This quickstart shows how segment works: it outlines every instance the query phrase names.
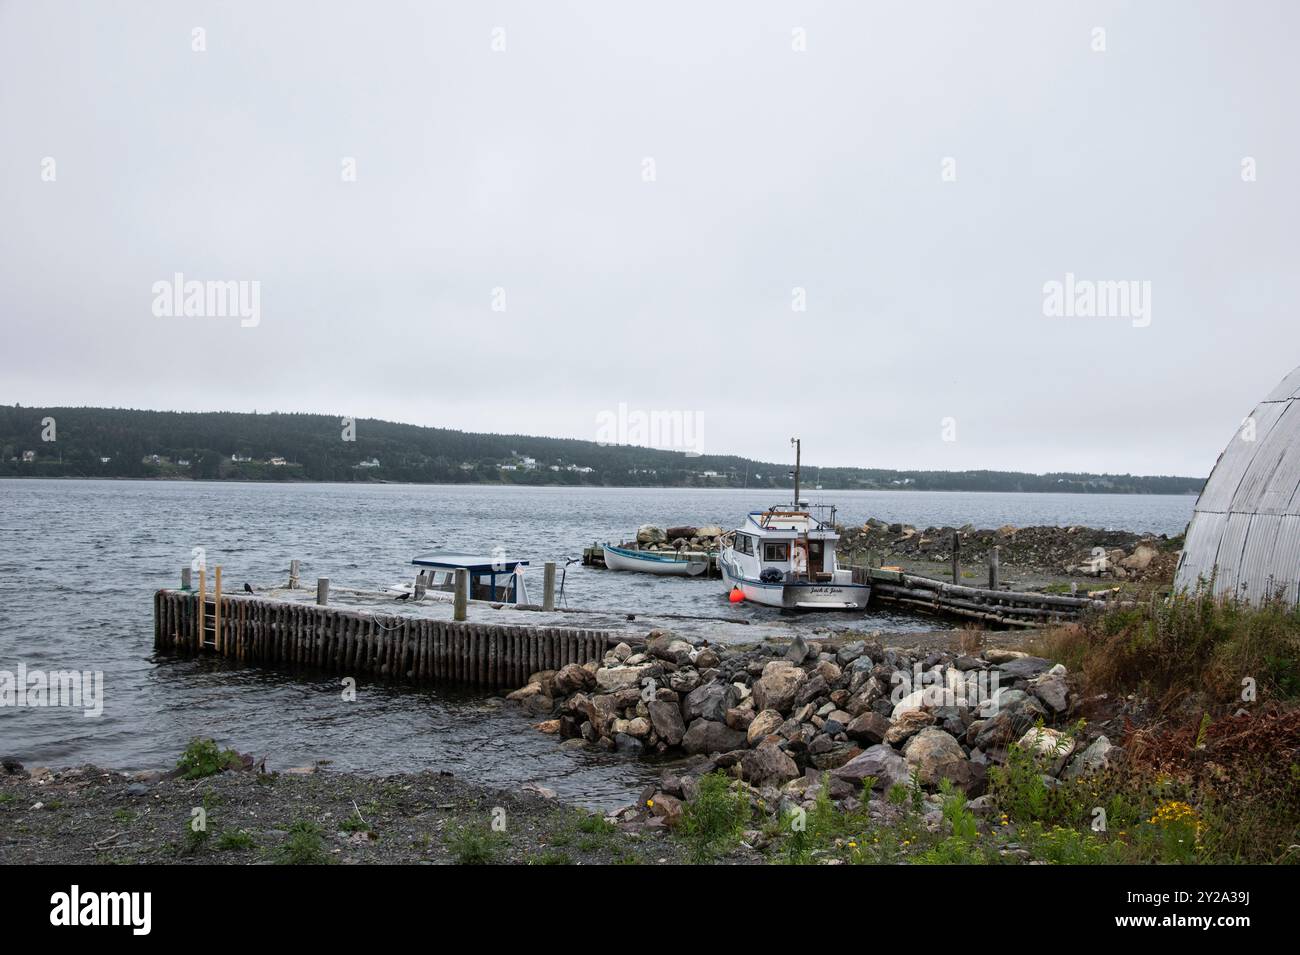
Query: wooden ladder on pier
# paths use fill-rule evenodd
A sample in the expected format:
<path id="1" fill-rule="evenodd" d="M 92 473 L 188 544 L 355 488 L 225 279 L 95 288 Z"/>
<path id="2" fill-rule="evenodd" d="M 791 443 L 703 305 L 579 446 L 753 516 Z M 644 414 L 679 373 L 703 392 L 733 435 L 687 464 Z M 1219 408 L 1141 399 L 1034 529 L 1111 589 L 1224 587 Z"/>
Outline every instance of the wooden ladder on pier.
<path id="1" fill-rule="evenodd" d="M 219 652 L 221 648 L 221 618 L 222 572 L 220 565 L 214 567 L 214 591 L 210 600 L 206 591 L 205 568 L 200 566 L 198 587 L 199 611 L 197 622 L 200 629 L 198 642 L 200 649 L 211 649 Z"/>

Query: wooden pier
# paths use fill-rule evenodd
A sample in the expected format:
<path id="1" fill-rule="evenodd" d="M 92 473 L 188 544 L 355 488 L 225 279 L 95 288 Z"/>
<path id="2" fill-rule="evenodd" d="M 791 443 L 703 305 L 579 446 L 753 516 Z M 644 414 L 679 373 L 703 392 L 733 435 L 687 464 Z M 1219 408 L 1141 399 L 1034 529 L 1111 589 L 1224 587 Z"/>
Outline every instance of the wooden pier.
<path id="1" fill-rule="evenodd" d="M 161 653 L 217 656 L 243 665 L 309 669 L 415 685 L 456 684 L 487 690 L 514 689 L 526 684 L 531 674 L 569 664 L 602 660 L 611 643 L 607 631 L 452 621 L 374 611 L 348 609 L 240 594 L 206 593 L 201 582 L 199 591 L 164 589 L 154 593 L 155 650 Z"/>

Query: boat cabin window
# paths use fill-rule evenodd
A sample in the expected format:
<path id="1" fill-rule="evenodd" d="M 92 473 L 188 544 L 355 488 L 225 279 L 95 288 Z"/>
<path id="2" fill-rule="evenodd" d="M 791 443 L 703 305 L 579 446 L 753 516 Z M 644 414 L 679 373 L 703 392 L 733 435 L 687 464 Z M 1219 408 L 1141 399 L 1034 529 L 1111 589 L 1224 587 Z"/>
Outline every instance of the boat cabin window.
<path id="1" fill-rule="evenodd" d="M 735 538 L 734 548 L 737 552 L 749 555 L 754 554 L 753 545 L 753 538 L 744 534 L 737 534 Z"/>
<path id="2" fill-rule="evenodd" d="M 763 560 L 771 562 L 784 562 L 788 560 L 788 548 L 786 543 L 782 542 L 768 543 L 763 545 Z"/>

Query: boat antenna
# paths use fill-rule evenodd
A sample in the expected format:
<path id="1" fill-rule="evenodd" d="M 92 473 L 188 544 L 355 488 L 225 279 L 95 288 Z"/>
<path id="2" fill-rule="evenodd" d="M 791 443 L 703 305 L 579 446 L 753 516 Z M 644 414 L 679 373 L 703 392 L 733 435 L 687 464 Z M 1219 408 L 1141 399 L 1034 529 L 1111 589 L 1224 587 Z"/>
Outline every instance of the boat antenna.
<path id="1" fill-rule="evenodd" d="M 796 451 L 796 457 L 794 473 L 794 506 L 797 511 L 799 506 L 800 494 L 800 467 L 801 445 L 800 439 L 796 437 L 791 437 L 791 443 Z"/>

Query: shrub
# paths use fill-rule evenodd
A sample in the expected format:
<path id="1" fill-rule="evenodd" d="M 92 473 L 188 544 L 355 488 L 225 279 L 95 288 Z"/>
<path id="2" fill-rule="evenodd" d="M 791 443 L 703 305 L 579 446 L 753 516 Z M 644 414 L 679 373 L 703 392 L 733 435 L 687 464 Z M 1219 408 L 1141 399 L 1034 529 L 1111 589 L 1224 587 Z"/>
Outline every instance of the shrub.
<path id="1" fill-rule="evenodd" d="M 191 780 L 212 776 L 226 769 L 236 767 L 242 764 L 241 756 L 233 749 L 221 750 L 212 739 L 196 738 L 189 743 L 177 762 L 176 767 L 184 779 Z"/>

